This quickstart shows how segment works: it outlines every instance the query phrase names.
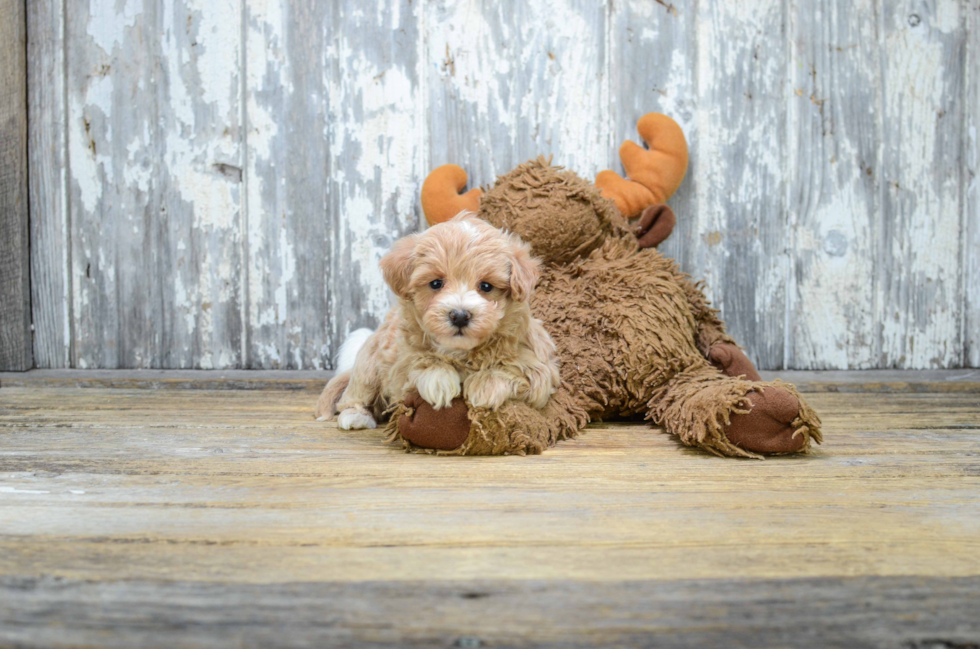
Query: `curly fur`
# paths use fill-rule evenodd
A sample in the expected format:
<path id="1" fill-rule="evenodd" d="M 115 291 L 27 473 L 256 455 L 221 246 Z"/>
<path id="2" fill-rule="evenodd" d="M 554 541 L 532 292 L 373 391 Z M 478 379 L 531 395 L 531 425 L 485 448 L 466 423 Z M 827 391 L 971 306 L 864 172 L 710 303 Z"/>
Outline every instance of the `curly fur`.
<path id="1" fill-rule="evenodd" d="M 373 427 L 373 422 L 384 417 L 389 408 L 415 390 L 436 409 L 446 407 L 463 391 L 471 404 L 492 412 L 511 399 L 539 409 L 544 408 L 560 382 L 555 346 L 540 322 L 532 317 L 529 301 L 537 279 L 539 262 L 530 256 L 530 248 L 517 237 L 493 227 L 469 213 L 463 213 L 449 221 L 398 241 L 380 263 L 386 280 L 399 300 L 379 329 L 364 344 L 349 375 L 341 374 L 327 385 L 321 398 L 325 416 L 337 416 L 341 427 Z M 334 400 L 341 382 L 348 382 L 339 399 Z M 465 315 L 465 322 L 454 320 L 455 314 Z"/>

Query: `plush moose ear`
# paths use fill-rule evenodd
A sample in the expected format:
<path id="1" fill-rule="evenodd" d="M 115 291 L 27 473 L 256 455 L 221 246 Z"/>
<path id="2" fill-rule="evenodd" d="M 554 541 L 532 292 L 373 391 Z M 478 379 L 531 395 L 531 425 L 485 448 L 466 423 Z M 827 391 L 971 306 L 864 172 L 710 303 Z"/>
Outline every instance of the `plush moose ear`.
<path id="1" fill-rule="evenodd" d="M 526 301 L 530 298 L 538 278 L 538 269 L 540 262 L 531 256 L 529 247 L 525 243 L 513 244 L 510 274 L 510 287 L 514 299 L 521 302 Z"/>
<path id="2" fill-rule="evenodd" d="M 391 249 L 380 261 L 380 267 L 386 282 L 394 293 L 400 297 L 406 297 L 408 292 L 410 279 L 414 268 L 414 253 L 417 242 L 418 235 L 409 235 L 395 242 Z"/>

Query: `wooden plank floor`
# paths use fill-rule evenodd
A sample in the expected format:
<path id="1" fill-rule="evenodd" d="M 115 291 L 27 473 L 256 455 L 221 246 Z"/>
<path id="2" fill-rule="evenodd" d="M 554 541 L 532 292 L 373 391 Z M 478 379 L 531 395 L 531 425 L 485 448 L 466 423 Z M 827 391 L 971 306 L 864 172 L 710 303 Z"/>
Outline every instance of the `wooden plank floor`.
<path id="1" fill-rule="evenodd" d="M 311 419 L 316 393 L 294 380 L 287 389 L 209 390 L 75 387 L 68 381 L 2 379 L 0 391 L 0 645 L 315 646 L 502 646 L 615 644 L 673 646 L 978 646 L 980 642 L 980 383 L 906 376 L 844 381 L 827 392 L 812 374 L 798 377 L 825 423 L 826 444 L 808 456 L 753 461 L 722 459 L 681 447 L 673 439 L 646 425 L 602 424 L 538 457 L 450 458 L 410 455 L 385 444 L 379 431 L 342 431 Z"/>

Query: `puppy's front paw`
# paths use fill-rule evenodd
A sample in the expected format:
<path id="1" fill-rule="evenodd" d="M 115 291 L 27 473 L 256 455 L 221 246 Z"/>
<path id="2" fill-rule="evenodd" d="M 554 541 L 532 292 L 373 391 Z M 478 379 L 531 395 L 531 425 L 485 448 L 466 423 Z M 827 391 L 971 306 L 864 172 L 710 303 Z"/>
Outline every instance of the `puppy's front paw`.
<path id="1" fill-rule="evenodd" d="M 439 367 L 432 367 L 420 372 L 415 382 L 419 395 L 436 410 L 448 407 L 454 399 L 461 394 L 460 378 L 457 372 L 451 368 Z"/>
<path id="2" fill-rule="evenodd" d="M 550 378 L 534 377 L 532 376 L 528 393 L 527 398 L 528 403 L 534 408 L 540 410 L 544 408 L 556 390 L 557 380 L 554 383 Z"/>
<path id="3" fill-rule="evenodd" d="M 469 377 L 466 383 L 465 390 L 467 399 L 472 406 L 497 410 L 512 394 L 512 382 L 506 378 L 490 372 L 479 372 Z"/>
<path id="4" fill-rule="evenodd" d="M 338 426 L 342 429 L 346 430 L 365 429 L 372 429 L 376 428 L 376 422 L 372 415 L 366 409 L 360 408 L 347 408 L 340 413 L 338 417 Z"/>

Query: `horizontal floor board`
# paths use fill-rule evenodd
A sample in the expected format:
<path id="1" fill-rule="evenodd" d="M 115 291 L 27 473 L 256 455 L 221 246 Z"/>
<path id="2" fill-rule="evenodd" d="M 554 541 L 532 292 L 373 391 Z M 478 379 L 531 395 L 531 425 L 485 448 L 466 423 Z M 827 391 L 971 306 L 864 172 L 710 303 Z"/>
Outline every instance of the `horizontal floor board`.
<path id="1" fill-rule="evenodd" d="M 100 582 L 43 577 L 39 578 L 0 578 L 0 644 L 43 646 L 283 646 L 516 647 L 554 645 L 574 647 L 609 646 L 746 647 L 779 646 L 908 647 L 974 647 L 980 637 L 980 616 L 975 615 L 980 592 L 980 578 L 872 577 L 760 580 L 729 579 L 631 582 L 611 585 L 571 580 L 474 580 L 348 583 L 299 582 L 252 585 L 201 582 L 140 580 Z"/>
<path id="2" fill-rule="evenodd" d="M 825 442 L 808 455 L 755 461 L 721 458 L 684 447 L 657 428 L 642 422 L 602 422 L 537 457 L 462 458 L 408 454 L 385 442 L 382 431 L 346 431 L 312 418 L 315 390 L 90 388 L 65 383 L 0 387 L 0 643 L 134 645 L 323 644 L 386 645 L 650 644 L 644 638 L 680 645 L 837 644 L 843 646 L 956 646 L 976 638 L 977 583 L 980 573 L 980 405 L 972 391 L 811 391 L 806 398 L 823 418 Z"/>

